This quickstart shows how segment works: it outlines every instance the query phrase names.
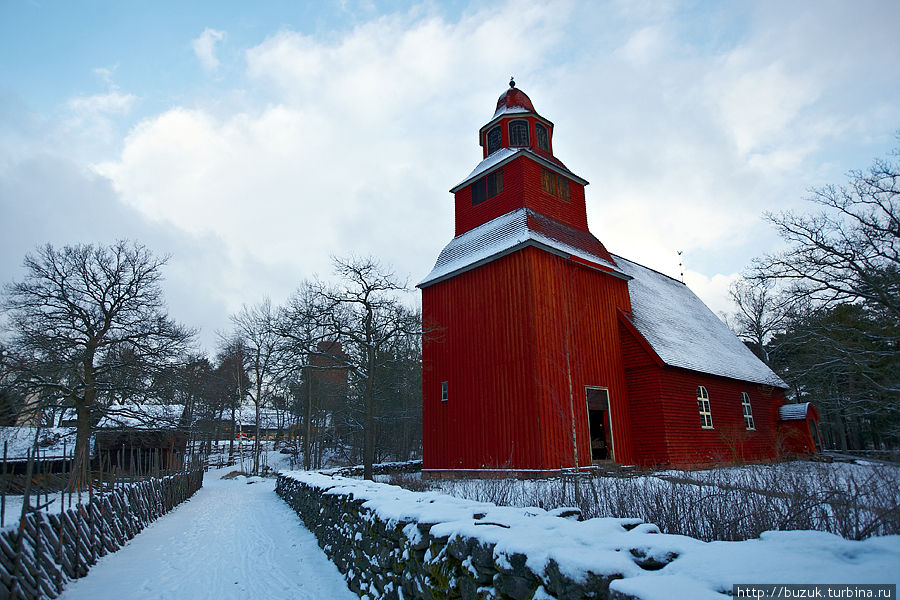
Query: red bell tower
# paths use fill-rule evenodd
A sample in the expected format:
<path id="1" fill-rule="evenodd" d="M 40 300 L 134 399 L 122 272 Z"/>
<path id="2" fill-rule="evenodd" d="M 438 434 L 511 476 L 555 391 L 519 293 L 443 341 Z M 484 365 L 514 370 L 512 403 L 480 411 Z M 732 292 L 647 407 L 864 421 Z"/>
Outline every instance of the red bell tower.
<path id="1" fill-rule="evenodd" d="M 493 117 L 478 131 L 484 159 L 452 191 L 455 203 L 455 236 L 440 254 L 431 273 L 418 285 L 423 291 L 423 321 L 429 333 L 423 344 L 423 469 L 436 475 L 446 471 L 527 470 L 552 471 L 588 465 L 598 456 L 618 462 L 630 462 L 629 418 L 617 324 L 618 311 L 630 311 L 627 280 L 603 245 L 588 231 L 584 192 L 587 182 L 573 173 L 553 154 L 553 123 L 539 114 L 528 96 L 512 82 L 498 100 Z"/>

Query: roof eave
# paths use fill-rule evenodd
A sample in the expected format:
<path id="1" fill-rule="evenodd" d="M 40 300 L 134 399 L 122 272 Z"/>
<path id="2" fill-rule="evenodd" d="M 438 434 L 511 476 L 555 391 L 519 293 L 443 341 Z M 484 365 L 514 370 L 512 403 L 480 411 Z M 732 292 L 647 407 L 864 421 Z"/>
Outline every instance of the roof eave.
<path id="1" fill-rule="evenodd" d="M 626 281 L 632 278 L 628 275 L 596 263 L 582 259 L 573 254 L 533 239 L 528 239 L 489 256 L 453 270 L 445 274 L 430 279 L 427 277 L 415 286 L 421 290 L 456 276 L 513 253 L 526 247 L 534 247 L 564 258 L 573 260 L 577 264 L 591 269 Z"/>
<path id="2" fill-rule="evenodd" d="M 537 113 L 532 111 L 514 112 L 503 111 L 495 116 L 486 124 L 479 129 L 479 138 L 481 138 L 486 130 L 492 127 L 504 118 L 513 118 L 534 117 L 549 126 L 552 132 L 554 126 L 553 122 Z"/>
<path id="3" fill-rule="evenodd" d="M 588 181 L 576 175 L 570 171 L 538 155 L 525 146 L 516 150 L 508 157 L 491 166 L 490 168 L 470 176 L 449 190 L 449 192 L 454 194 L 476 180 L 479 179 L 487 173 L 508 163 L 520 156 L 525 156 L 547 168 L 570 179 L 583 186 L 589 185 Z"/>

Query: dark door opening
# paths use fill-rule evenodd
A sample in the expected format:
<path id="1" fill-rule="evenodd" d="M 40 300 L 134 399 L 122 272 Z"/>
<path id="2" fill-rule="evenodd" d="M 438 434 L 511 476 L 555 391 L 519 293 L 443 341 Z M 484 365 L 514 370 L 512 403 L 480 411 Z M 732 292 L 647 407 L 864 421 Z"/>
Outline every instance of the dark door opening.
<path id="1" fill-rule="evenodd" d="M 614 450 L 609 405 L 609 396 L 608 389 L 602 388 L 586 387 L 586 395 L 591 446 L 591 461 L 614 460 Z"/>

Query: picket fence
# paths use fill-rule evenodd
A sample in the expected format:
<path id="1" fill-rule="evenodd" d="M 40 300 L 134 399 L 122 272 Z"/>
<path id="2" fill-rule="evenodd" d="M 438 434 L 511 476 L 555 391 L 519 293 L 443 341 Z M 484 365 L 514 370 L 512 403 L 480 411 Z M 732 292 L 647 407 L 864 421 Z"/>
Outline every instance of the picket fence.
<path id="1" fill-rule="evenodd" d="M 203 470 L 198 468 L 171 475 L 115 485 L 114 489 L 93 496 L 90 500 L 58 512 L 34 511 L 21 518 L 17 526 L 0 531 L 0 599 L 33 600 L 58 597 L 67 582 L 84 576 L 98 558 L 117 550 L 149 524 L 195 493 L 202 486 Z"/>

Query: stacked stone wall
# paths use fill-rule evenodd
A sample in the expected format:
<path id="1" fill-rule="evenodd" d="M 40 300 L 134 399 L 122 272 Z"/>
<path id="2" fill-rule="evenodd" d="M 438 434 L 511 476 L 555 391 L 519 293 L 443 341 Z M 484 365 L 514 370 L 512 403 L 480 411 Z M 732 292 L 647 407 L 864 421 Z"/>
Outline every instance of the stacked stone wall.
<path id="1" fill-rule="evenodd" d="M 298 514 L 308 529 L 314 533 L 326 554 L 344 575 L 351 590 L 364 598 L 383 598 L 392 600 L 495 599 L 533 600 L 544 598 L 571 600 L 585 598 L 629 598 L 609 589 L 610 582 L 623 576 L 618 574 L 600 576 L 590 573 L 579 582 L 567 577 L 552 558 L 541 573 L 533 572 L 524 554 L 495 553 L 495 545 L 479 539 L 457 535 L 433 535 L 434 523 L 384 520 L 351 493 L 337 493 L 280 475 L 275 490 Z M 635 549 L 630 556 L 638 566 L 649 571 L 661 568 L 667 563 L 645 558 Z M 560 518 L 578 518 L 575 510 L 560 514 Z M 485 521 L 484 526 L 505 526 Z M 484 515 L 474 514 L 476 521 Z"/>

